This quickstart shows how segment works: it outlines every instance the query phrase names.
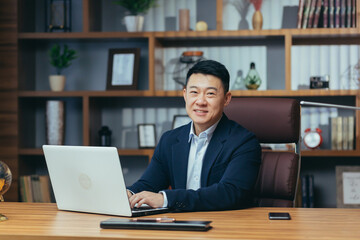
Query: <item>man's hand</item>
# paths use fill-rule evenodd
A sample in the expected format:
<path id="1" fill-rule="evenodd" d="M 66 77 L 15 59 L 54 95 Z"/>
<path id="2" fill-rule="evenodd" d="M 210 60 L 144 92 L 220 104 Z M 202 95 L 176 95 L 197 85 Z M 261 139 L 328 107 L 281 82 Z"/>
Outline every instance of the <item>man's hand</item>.
<path id="1" fill-rule="evenodd" d="M 132 195 L 129 199 L 129 201 L 132 209 L 137 203 L 137 207 L 141 207 L 142 204 L 146 204 L 154 208 L 162 207 L 164 202 L 164 198 L 162 194 L 160 193 L 155 193 L 146 191 L 142 191 L 142 192 Z"/>
<path id="2" fill-rule="evenodd" d="M 132 195 L 133 195 L 131 191 L 127 189 L 127 193 L 129 200 Z"/>

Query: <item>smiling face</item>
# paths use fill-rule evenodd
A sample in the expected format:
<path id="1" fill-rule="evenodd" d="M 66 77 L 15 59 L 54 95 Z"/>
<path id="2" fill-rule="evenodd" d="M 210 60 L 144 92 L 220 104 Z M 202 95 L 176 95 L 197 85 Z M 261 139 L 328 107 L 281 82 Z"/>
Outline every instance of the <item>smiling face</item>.
<path id="1" fill-rule="evenodd" d="M 220 79 L 212 75 L 208 75 L 199 73 L 195 73 L 190 76 L 186 87 L 183 91 L 184 98 L 186 103 L 186 111 L 189 116 L 193 121 L 195 130 L 195 134 L 198 135 L 217 122 L 221 118 L 223 111 L 224 107 L 228 105 L 231 99 L 231 92 L 224 93 L 224 88 Z"/>

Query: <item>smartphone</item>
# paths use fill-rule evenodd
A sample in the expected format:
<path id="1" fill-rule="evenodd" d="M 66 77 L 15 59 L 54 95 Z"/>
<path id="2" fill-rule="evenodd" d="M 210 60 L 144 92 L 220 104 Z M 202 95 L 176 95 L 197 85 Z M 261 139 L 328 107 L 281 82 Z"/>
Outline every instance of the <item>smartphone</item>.
<path id="1" fill-rule="evenodd" d="M 269 219 L 272 220 L 290 220 L 291 218 L 289 213 L 283 212 L 269 212 Z"/>

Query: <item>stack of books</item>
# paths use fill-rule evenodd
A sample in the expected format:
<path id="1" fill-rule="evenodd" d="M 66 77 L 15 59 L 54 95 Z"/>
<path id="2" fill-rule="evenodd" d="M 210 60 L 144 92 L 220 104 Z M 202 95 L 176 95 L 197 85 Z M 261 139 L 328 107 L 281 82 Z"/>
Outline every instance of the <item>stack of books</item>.
<path id="1" fill-rule="evenodd" d="M 297 24 L 297 28 L 352 28 L 356 27 L 356 0 L 299 0 L 298 19 Z"/>
<path id="2" fill-rule="evenodd" d="M 302 203 L 302 207 L 305 208 L 314 208 L 314 177 L 312 174 L 309 174 L 301 176 L 301 189 Z"/>
<path id="3" fill-rule="evenodd" d="M 354 150 L 354 133 L 355 129 L 354 116 L 349 116 L 345 117 L 334 117 L 330 119 L 331 121 L 331 149 L 334 150 Z"/>
<path id="4" fill-rule="evenodd" d="M 25 176 L 20 176 L 20 192 L 21 200 L 24 202 L 44 202 L 46 203 L 55 202 L 51 187 L 49 176 L 45 175 L 23 175 Z"/>

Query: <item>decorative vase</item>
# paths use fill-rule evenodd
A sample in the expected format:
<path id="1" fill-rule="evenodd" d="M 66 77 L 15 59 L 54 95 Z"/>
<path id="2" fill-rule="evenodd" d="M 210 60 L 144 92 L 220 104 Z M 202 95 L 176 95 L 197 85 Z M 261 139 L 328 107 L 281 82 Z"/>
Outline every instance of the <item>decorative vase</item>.
<path id="1" fill-rule="evenodd" d="M 179 30 L 182 31 L 189 31 L 190 27 L 190 10 L 188 9 L 180 9 L 179 12 Z"/>
<path id="2" fill-rule="evenodd" d="M 53 91 L 63 91 L 65 87 L 66 77 L 63 75 L 50 75 L 49 77 L 50 89 Z"/>
<path id="3" fill-rule="evenodd" d="M 50 100 L 46 102 L 46 143 L 50 145 L 63 145 L 64 143 L 64 133 L 65 127 L 64 123 L 65 117 L 64 101 L 52 100 Z"/>
<path id="4" fill-rule="evenodd" d="M 252 62 L 250 65 L 250 69 L 245 79 L 245 84 L 246 88 L 250 90 L 254 90 L 258 89 L 261 84 L 261 80 L 259 75 L 255 68 L 255 63 Z"/>
<path id="5" fill-rule="evenodd" d="M 129 15 L 131 16 L 126 16 L 124 17 L 126 28 L 128 32 L 141 32 L 143 30 L 144 16 L 139 16 Z"/>
<path id="6" fill-rule="evenodd" d="M 258 10 L 256 11 L 255 11 L 253 15 L 252 20 L 253 29 L 256 30 L 261 30 L 262 28 L 263 22 L 263 18 L 262 13 Z"/>

